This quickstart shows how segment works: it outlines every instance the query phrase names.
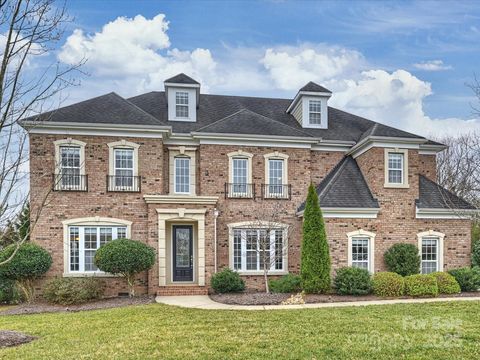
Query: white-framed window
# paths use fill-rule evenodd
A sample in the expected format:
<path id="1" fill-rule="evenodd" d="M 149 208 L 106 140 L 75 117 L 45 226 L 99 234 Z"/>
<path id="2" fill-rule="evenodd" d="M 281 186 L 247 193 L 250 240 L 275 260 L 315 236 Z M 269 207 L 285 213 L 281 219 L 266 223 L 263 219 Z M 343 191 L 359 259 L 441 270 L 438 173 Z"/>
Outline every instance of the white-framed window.
<path id="1" fill-rule="evenodd" d="M 272 230 L 268 234 L 266 229 L 233 228 L 233 261 L 232 265 L 234 270 L 241 272 L 263 272 L 265 262 L 270 272 L 281 272 L 286 270 L 286 247 L 285 230 L 281 228 Z"/>
<path id="2" fill-rule="evenodd" d="M 187 92 L 177 91 L 175 94 L 175 114 L 176 118 L 189 118 L 189 93 Z"/>
<path id="3" fill-rule="evenodd" d="M 132 188 L 134 179 L 134 149 L 121 148 L 119 149 L 114 149 L 114 167 L 115 183 L 115 187 L 124 188 Z"/>
<path id="4" fill-rule="evenodd" d="M 284 191 L 283 192 L 284 178 L 284 159 L 269 159 L 268 162 L 269 171 L 268 188 L 268 193 L 271 195 L 282 195 Z"/>
<path id="5" fill-rule="evenodd" d="M 248 188 L 249 171 L 248 158 L 240 158 L 236 157 L 232 159 L 232 176 L 233 182 L 231 185 L 231 192 L 235 195 L 243 195 L 247 194 Z"/>
<path id="6" fill-rule="evenodd" d="M 184 156 L 178 156 L 174 158 L 174 185 L 175 193 L 182 194 L 190 194 L 190 164 L 191 158 Z"/>
<path id="7" fill-rule="evenodd" d="M 444 238 L 445 234 L 431 230 L 417 234 L 418 241 L 418 245 L 421 261 L 421 270 L 420 268 L 422 274 L 427 274 L 439 271 L 443 271 Z"/>
<path id="8" fill-rule="evenodd" d="M 408 187 L 408 150 L 404 149 L 385 149 L 385 187 Z"/>
<path id="9" fill-rule="evenodd" d="M 309 100 L 309 124 L 314 125 L 320 125 L 321 123 L 321 113 L 322 101 L 320 100 Z"/>
<path id="10" fill-rule="evenodd" d="M 70 188 L 79 188 L 81 181 L 81 163 L 80 146 L 73 146 L 65 145 L 59 147 L 60 157 L 60 176 L 61 174 L 60 182 L 61 188 L 65 189 Z"/>
<path id="11" fill-rule="evenodd" d="M 94 265 L 94 259 L 96 251 L 103 245 L 114 239 L 123 238 L 127 237 L 127 226 L 93 226 L 95 225 L 79 226 L 73 225 L 68 227 L 69 251 L 69 256 L 68 271 L 71 273 L 80 272 L 78 273 L 98 272 L 98 268 Z"/>
<path id="12" fill-rule="evenodd" d="M 375 234 L 361 229 L 360 230 L 348 233 L 347 235 L 348 239 L 348 266 L 362 268 L 367 270 L 372 273 L 374 272 L 374 246 Z"/>

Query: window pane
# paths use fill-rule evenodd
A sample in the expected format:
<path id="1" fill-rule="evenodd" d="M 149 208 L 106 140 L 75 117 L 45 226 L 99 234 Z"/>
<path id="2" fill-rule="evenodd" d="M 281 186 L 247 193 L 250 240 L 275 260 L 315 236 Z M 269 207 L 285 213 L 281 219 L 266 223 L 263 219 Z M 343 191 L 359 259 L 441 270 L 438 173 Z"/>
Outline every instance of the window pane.
<path id="1" fill-rule="evenodd" d="M 180 193 L 190 193 L 190 158 L 178 157 L 180 158 L 175 158 L 175 192 Z"/>
<path id="2" fill-rule="evenodd" d="M 79 247 L 79 228 L 77 227 L 71 227 L 70 230 L 70 271 L 79 271 L 79 262 L 80 258 Z"/>
<path id="3" fill-rule="evenodd" d="M 232 168 L 233 175 L 232 173 L 233 183 L 233 189 L 232 189 L 234 193 L 247 193 L 248 171 L 248 159 L 240 158 L 235 158 L 232 160 L 232 164 L 233 170 Z"/>
<path id="4" fill-rule="evenodd" d="M 257 247 L 258 243 L 257 230 L 246 230 L 246 251 L 247 249 L 246 258 L 246 270 L 258 270 L 258 265 L 257 261 L 258 257 Z"/>
<path id="5" fill-rule="evenodd" d="M 369 268 L 369 238 L 352 238 L 352 266 L 367 269 Z"/>
<path id="6" fill-rule="evenodd" d="M 422 254 L 421 258 L 422 260 L 422 273 L 427 274 L 438 271 L 438 246 L 439 238 L 423 238 L 422 241 L 422 250 L 421 248 Z"/>
<path id="7" fill-rule="evenodd" d="M 388 177 L 389 183 L 403 183 L 403 172 L 404 154 L 400 153 L 389 153 L 388 156 Z"/>
<path id="8" fill-rule="evenodd" d="M 124 227 L 121 227 L 117 228 L 117 239 L 120 239 L 127 238 L 126 230 L 128 230 Z"/>
<path id="9" fill-rule="evenodd" d="M 189 108 L 188 106 L 189 102 L 188 93 L 186 92 L 176 92 L 176 117 L 183 118 L 188 118 L 189 114 Z"/>
<path id="10" fill-rule="evenodd" d="M 234 255 L 233 253 L 234 258 L 233 261 L 235 270 L 241 270 L 242 259 L 241 252 L 241 230 L 234 230 L 234 245 L 233 243 L 234 251 Z"/>
<path id="11" fill-rule="evenodd" d="M 284 255 L 283 240 L 283 230 L 275 230 L 275 270 L 283 270 L 283 259 Z"/>
<path id="12" fill-rule="evenodd" d="M 61 183 L 62 187 L 76 187 L 80 186 L 80 147 L 62 146 L 60 149 L 60 165 Z"/>
<path id="13" fill-rule="evenodd" d="M 112 228 L 100 228 L 100 246 L 101 246 L 112 240 Z"/>
<path id="14" fill-rule="evenodd" d="M 310 100 L 309 103 L 309 123 L 312 124 L 321 124 L 321 101 L 317 100 Z"/>

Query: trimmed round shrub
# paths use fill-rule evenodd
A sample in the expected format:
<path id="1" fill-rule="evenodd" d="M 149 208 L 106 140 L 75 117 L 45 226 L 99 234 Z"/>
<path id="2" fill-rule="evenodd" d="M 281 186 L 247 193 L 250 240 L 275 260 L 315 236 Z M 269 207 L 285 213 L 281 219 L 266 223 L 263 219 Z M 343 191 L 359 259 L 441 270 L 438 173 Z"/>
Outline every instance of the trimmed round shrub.
<path id="1" fill-rule="evenodd" d="M 269 280 L 269 288 L 271 292 L 276 293 L 295 293 L 301 291 L 301 277 L 298 275 L 292 274 L 288 273 L 290 274 L 285 275 L 278 279 Z"/>
<path id="2" fill-rule="evenodd" d="M 400 243 L 394 245 L 387 250 L 384 255 L 384 260 L 387 267 L 388 271 L 396 273 L 402 276 L 407 276 L 417 274 L 419 274 L 420 270 L 420 266 L 421 262 L 418 248 L 412 244 L 408 244 Z"/>
<path id="3" fill-rule="evenodd" d="M 245 283 L 238 273 L 228 268 L 226 268 L 221 271 L 213 275 L 211 281 L 211 285 L 215 292 L 220 293 L 225 293 L 240 292 L 245 289 Z"/>
<path id="4" fill-rule="evenodd" d="M 50 268 L 52 263 L 52 259 L 49 253 L 43 248 L 33 243 L 23 243 L 18 249 L 12 259 L 0 267 L 0 277 L 15 281 L 18 287 L 23 293 L 26 301 L 30 302 L 35 298 L 35 293 L 33 284 L 34 280 L 45 274 Z M 10 258 L 17 248 L 17 244 L 11 244 L 0 252 L 0 263 Z"/>
<path id="5" fill-rule="evenodd" d="M 96 266 L 102 271 L 112 274 L 117 274 L 122 276 L 126 279 L 129 289 L 129 294 L 131 298 L 136 294 L 134 288 L 136 274 L 148 270 L 155 264 L 155 249 L 141 242 L 128 239 L 118 239 L 109 242 L 99 248 L 96 252 L 94 260 Z"/>
<path id="6" fill-rule="evenodd" d="M 439 294 L 456 294 L 461 292 L 461 290 L 460 286 L 456 280 L 453 276 L 445 272 L 436 272 L 434 273 L 430 274 L 436 278 L 438 287 Z"/>
<path id="7" fill-rule="evenodd" d="M 480 288 L 480 268 L 478 267 L 470 268 L 466 267 L 464 268 L 454 269 L 449 271 L 449 274 L 453 276 L 460 286 L 461 291 L 468 292 L 478 291 Z"/>
<path id="8" fill-rule="evenodd" d="M 474 242 L 472 249 L 472 266 L 476 267 L 480 267 L 480 240 L 478 240 Z"/>
<path id="9" fill-rule="evenodd" d="M 383 297 L 401 297 L 404 293 L 404 281 L 403 277 L 396 273 L 390 272 L 381 272 L 374 274 L 372 281 L 373 289 L 375 295 Z"/>
<path id="10" fill-rule="evenodd" d="M 43 290 L 43 296 L 48 302 L 65 305 L 79 304 L 87 302 L 91 300 L 99 299 L 103 296 L 105 288 L 105 282 L 102 280 L 94 278 L 56 278 L 48 281 Z"/>
<path id="11" fill-rule="evenodd" d="M 418 274 L 405 277 L 405 294 L 410 296 L 417 297 L 433 297 L 438 296 L 439 292 L 436 277 L 430 274 Z"/>
<path id="12" fill-rule="evenodd" d="M 344 267 L 336 270 L 336 276 L 334 280 L 334 285 L 336 293 L 340 295 L 366 295 L 371 293 L 372 289 L 372 282 L 371 277 L 368 270 L 360 268 L 354 267 Z"/>

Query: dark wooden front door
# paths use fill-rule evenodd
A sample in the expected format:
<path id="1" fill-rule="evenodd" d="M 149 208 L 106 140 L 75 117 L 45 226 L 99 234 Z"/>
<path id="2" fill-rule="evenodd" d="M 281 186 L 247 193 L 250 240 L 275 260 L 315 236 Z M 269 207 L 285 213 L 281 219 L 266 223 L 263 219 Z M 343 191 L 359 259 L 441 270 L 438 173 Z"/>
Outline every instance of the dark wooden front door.
<path id="1" fill-rule="evenodd" d="M 173 281 L 193 281 L 193 226 L 189 225 L 173 225 Z"/>

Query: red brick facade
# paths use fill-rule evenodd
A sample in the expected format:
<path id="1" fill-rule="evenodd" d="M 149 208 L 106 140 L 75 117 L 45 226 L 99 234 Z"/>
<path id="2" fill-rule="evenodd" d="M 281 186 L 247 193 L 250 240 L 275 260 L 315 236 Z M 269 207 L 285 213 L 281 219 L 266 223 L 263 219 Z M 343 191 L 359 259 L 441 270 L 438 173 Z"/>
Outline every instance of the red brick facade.
<path id="1" fill-rule="evenodd" d="M 205 287 L 198 286 L 184 287 L 173 284 L 169 287 L 159 286 L 159 261 L 148 273 L 140 275 L 137 287 L 140 293 L 184 294 L 189 293 L 205 293 L 214 272 L 214 207 L 220 212 L 217 222 L 217 252 L 218 270 L 229 265 L 229 241 L 228 224 L 253 220 L 257 214 L 280 206 L 283 216 L 282 222 L 292 226 L 288 249 L 288 271 L 298 272 L 300 268 L 301 228 L 301 218 L 296 216 L 296 210 L 305 199 L 308 186 L 311 182 L 317 185 L 345 154 L 341 152 L 314 151 L 304 148 L 281 148 L 215 145 L 198 145 L 196 152 L 196 194 L 200 196 L 219 196 L 216 205 L 172 204 L 147 204 L 143 196 L 155 194 L 164 195 L 169 194 L 169 149 L 160 139 L 146 138 L 119 138 L 112 136 L 67 136 L 86 143 L 85 152 L 85 172 L 88 176 L 88 192 L 51 191 L 55 160 L 55 150 L 54 141 L 68 137 L 61 135 L 30 134 L 31 197 L 32 217 L 37 214 L 46 196 L 46 203 L 33 230 L 32 239 L 47 249 L 52 255 L 54 263 L 46 278 L 63 275 L 65 263 L 64 254 L 64 228 L 61 221 L 78 218 L 95 217 L 114 218 L 131 221 L 131 237 L 148 244 L 159 251 L 158 241 L 159 233 L 157 209 L 205 209 Z M 417 243 L 417 234 L 429 230 L 445 233 L 444 267 L 449 269 L 470 264 L 470 224 L 468 220 L 421 220 L 415 218 L 415 201 L 418 197 L 418 173 L 435 180 L 435 157 L 431 155 L 419 155 L 417 150 L 409 150 L 409 189 L 384 188 L 384 148 L 372 148 L 356 159 L 374 196 L 378 199 L 381 209 L 376 219 L 358 219 L 328 218 L 326 222 L 333 269 L 347 265 L 347 233 L 361 229 L 376 233 L 374 271 L 384 270 L 383 253 L 393 244 L 399 242 Z M 119 140 L 130 141 L 140 145 L 139 154 L 138 174 L 142 176 L 141 193 L 106 192 L 106 176 L 109 170 L 109 149 L 107 144 Z M 227 153 L 240 150 L 253 154 L 252 165 L 252 178 L 258 190 L 256 199 L 226 199 L 224 185 L 228 182 L 229 162 Z M 261 183 L 265 183 L 265 154 L 276 151 L 288 155 L 288 181 L 292 189 L 291 200 L 263 200 L 259 195 Z M 115 295 L 126 290 L 124 282 L 119 278 L 105 278 L 108 283 L 108 295 Z M 263 283 L 263 276 L 245 276 L 248 288 L 260 288 Z"/>

